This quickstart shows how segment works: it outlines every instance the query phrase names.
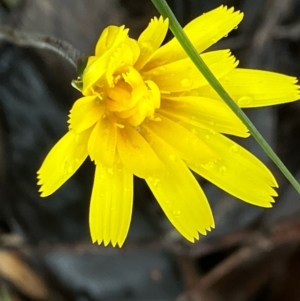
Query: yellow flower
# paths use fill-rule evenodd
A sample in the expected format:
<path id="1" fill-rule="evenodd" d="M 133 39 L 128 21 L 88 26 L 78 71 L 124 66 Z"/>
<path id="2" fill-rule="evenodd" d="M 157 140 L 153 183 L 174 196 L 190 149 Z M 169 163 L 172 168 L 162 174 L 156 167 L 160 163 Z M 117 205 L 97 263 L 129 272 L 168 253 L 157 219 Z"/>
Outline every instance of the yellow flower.
<path id="1" fill-rule="evenodd" d="M 263 207 L 270 207 L 276 192 L 277 183 L 270 171 L 253 155 L 226 136 L 230 135 L 245 137 L 249 135 L 247 129 L 217 95 L 187 56 L 175 38 L 161 47 L 168 29 L 168 20 L 153 18 L 149 25 L 136 41 L 128 37 L 128 29 L 111 25 L 103 31 L 97 43 L 94 56 L 90 56 L 82 77 L 81 89 L 83 96 L 75 102 L 70 112 L 69 131 L 57 143 L 48 154 L 38 173 L 41 196 L 45 197 L 53 193 L 72 176 L 88 156 L 94 161 L 96 168 L 90 207 L 89 225 L 93 242 L 123 246 L 131 220 L 133 196 L 133 175 L 144 178 L 171 223 L 188 241 L 193 241 L 214 227 L 213 215 L 205 195 L 190 170 L 200 175 L 232 195 L 246 202 Z M 197 18 L 187 25 L 184 30 L 210 69 L 240 107 L 256 107 L 296 101 L 300 96 L 295 78 L 271 72 L 237 68 L 238 63 L 228 49 L 202 53 L 209 47 L 237 27 L 243 16 L 241 12 L 222 6 Z"/>

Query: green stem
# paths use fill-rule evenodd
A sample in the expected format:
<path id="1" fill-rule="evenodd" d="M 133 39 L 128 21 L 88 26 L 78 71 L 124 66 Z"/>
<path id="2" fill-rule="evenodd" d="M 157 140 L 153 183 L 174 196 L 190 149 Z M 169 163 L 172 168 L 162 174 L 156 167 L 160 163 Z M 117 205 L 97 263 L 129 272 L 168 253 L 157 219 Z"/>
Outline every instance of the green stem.
<path id="1" fill-rule="evenodd" d="M 238 106 L 232 99 L 215 77 L 199 55 L 197 51 L 192 44 L 184 32 L 182 28 L 165 0 L 152 0 L 153 3 L 162 16 L 169 19 L 169 25 L 170 29 L 179 42 L 190 58 L 209 83 L 223 100 L 248 128 L 250 133 L 256 140 L 265 152 L 277 166 L 283 174 L 296 190 L 300 195 L 300 185 L 276 154 L 247 116 Z"/>

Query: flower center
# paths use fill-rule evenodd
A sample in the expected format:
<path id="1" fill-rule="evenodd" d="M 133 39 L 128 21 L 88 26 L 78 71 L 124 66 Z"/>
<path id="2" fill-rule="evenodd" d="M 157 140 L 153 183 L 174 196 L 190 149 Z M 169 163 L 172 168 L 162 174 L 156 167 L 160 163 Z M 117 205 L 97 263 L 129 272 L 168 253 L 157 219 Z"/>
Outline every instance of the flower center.
<path id="1" fill-rule="evenodd" d="M 150 81 L 144 81 L 139 72 L 134 67 L 127 67 L 127 71 L 114 74 L 113 84 L 108 88 L 105 102 L 107 110 L 114 113 L 119 118 L 126 120 L 131 126 L 138 126 L 147 118 L 153 117 L 155 110 L 160 107 L 160 91 L 154 82 Z"/>
<path id="2" fill-rule="evenodd" d="M 106 111 L 106 115 L 111 115 L 115 116 L 120 124 L 125 123 L 135 127 L 141 125 L 145 119 L 149 119 L 154 118 L 155 110 L 160 107 L 160 91 L 157 85 L 153 81 L 144 79 L 139 70 L 139 63 L 142 59 L 142 56 L 139 44 L 135 41 L 126 37 L 124 41 L 110 48 L 102 49 L 103 53 L 98 57 L 90 57 L 86 68 L 83 75 L 83 85 L 82 92 L 85 96 L 94 95 L 98 96 L 98 101 L 103 104 Z M 107 42 L 102 45 L 107 46 Z"/>

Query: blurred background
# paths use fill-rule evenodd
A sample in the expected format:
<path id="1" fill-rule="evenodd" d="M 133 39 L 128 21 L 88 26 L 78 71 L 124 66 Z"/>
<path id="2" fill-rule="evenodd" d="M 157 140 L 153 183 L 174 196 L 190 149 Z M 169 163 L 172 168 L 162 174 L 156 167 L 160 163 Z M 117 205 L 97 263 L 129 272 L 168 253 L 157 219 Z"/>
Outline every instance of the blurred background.
<path id="1" fill-rule="evenodd" d="M 279 196 L 273 210 L 261 209 L 242 203 L 199 178 L 211 203 L 216 221 L 216 229 L 195 244 L 187 243 L 170 225 L 144 182 L 136 178 L 133 220 L 127 240 L 122 250 L 92 245 L 89 236 L 87 218 L 94 171 L 93 163 L 86 162 L 75 176 L 53 195 L 45 199 L 40 199 L 36 182 L 36 172 L 51 147 L 67 130 L 67 114 L 73 103 L 81 95 L 69 84 L 76 76 L 76 70 L 69 62 L 49 50 L 18 46 L 2 39 L 0 43 L 0 301 L 177 301 L 300 301 L 300 198 L 252 139 L 240 142 L 264 161 L 274 173 L 280 185 Z M 240 66 L 270 70 L 300 77 L 300 0 L 169 0 L 169 4 L 183 25 L 204 12 L 223 4 L 245 11 L 245 18 L 237 29 L 213 48 L 230 48 L 240 61 Z M 150 0 L 87 0 L 83 1 L 61 0 L 0 0 L 0 23 L 15 29 L 48 35 L 68 42 L 84 53 L 91 54 L 101 30 L 110 24 L 126 24 L 132 37 L 137 37 L 157 12 Z M 300 102 L 286 105 L 246 111 L 250 117 L 293 174 L 300 180 Z"/>

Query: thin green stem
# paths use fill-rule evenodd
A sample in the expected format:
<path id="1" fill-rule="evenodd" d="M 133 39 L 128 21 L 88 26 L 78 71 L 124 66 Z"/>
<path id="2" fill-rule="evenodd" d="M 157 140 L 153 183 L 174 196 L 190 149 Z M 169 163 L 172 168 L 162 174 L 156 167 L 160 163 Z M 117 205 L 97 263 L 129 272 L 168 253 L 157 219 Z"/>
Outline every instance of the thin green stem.
<path id="1" fill-rule="evenodd" d="M 300 185 L 276 154 L 247 116 L 232 99 L 212 73 L 199 55 L 197 51 L 192 44 L 182 29 L 181 25 L 179 23 L 165 0 L 152 0 L 153 3 L 162 16 L 169 19 L 169 25 L 170 29 L 179 42 L 190 58 L 209 83 L 223 100 L 248 128 L 250 133 L 256 140 L 265 152 L 277 166 L 290 183 L 291 183 L 298 193 L 300 194 Z"/>

